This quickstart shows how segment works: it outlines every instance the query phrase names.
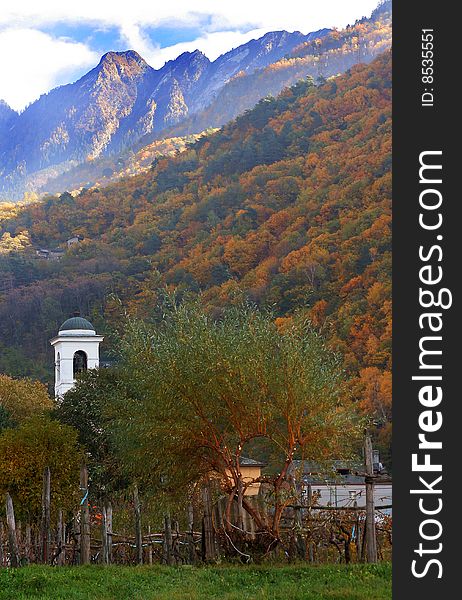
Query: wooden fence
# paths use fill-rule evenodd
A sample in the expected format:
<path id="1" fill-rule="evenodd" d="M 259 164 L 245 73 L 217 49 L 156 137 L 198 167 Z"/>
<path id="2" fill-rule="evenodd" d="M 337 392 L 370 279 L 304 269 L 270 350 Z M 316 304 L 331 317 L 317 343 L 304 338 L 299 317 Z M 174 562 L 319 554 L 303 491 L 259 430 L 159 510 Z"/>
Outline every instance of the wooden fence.
<path id="1" fill-rule="evenodd" d="M 161 563 L 169 565 L 214 562 L 220 557 L 237 558 L 243 562 L 262 560 L 266 557 L 315 562 L 338 562 L 371 561 L 367 538 L 371 528 L 368 524 L 366 508 L 294 505 L 286 506 L 280 526 L 280 537 L 283 543 L 275 545 L 264 530 L 259 530 L 249 512 L 240 510 L 235 498 L 231 508 L 231 522 L 226 522 L 226 505 L 229 499 L 213 492 L 213 484 L 202 487 L 200 503 L 196 508 L 190 505 L 182 521 L 187 526 L 180 530 L 179 521 L 167 513 L 164 517 L 162 530 L 154 530 L 143 513 L 138 488 L 134 488 L 130 510 L 132 514 L 133 529 L 130 533 L 113 531 L 114 508 L 110 502 L 92 509 L 88 500 L 88 472 L 83 466 L 80 475 L 81 504 L 69 520 L 60 508 L 53 513 L 57 517 L 51 518 L 52 488 L 52 474 L 48 467 L 44 470 L 41 519 L 39 523 L 22 523 L 16 520 L 12 498 L 8 493 L 5 499 L 6 521 L 0 520 L 0 566 L 18 566 L 34 563 L 50 564 L 58 566 L 94 563 L 109 564 L 146 564 Z M 372 526 L 375 540 L 375 559 L 389 559 L 392 545 L 391 519 L 379 512 L 373 516 Z M 271 503 L 261 494 L 246 498 L 246 502 L 255 508 L 267 523 L 271 518 Z"/>

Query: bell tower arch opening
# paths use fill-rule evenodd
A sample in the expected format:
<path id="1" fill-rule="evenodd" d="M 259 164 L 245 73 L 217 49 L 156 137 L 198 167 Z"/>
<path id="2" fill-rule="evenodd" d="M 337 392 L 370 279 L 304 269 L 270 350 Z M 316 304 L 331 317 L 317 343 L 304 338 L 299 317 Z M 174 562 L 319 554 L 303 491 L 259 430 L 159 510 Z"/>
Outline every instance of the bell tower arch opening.
<path id="1" fill-rule="evenodd" d="M 73 372 L 74 378 L 80 373 L 85 372 L 88 367 L 88 358 L 86 353 L 82 350 L 78 350 L 74 353 L 73 360 Z"/>

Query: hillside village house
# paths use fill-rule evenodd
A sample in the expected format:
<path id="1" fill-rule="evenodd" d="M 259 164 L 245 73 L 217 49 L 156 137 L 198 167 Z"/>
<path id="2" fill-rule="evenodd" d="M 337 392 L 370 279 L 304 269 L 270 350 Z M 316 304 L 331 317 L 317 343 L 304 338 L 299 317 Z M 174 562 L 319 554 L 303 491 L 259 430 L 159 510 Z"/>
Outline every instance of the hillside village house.
<path id="1" fill-rule="evenodd" d="M 241 456 L 240 459 L 239 464 L 244 484 L 248 483 L 244 493 L 245 496 L 254 496 L 258 495 L 260 488 L 260 482 L 254 481 L 261 476 L 261 470 L 266 464 L 266 463 L 254 460 L 250 458 Z M 229 471 L 227 475 L 230 475 Z"/>
<path id="2" fill-rule="evenodd" d="M 48 249 L 40 248 L 36 250 L 37 257 L 48 260 L 60 260 L 64 255 L 64 250 L 61 248 Z"/>
<path id="3" fill-rule="evenodd" d="M 79 243 L 84 239 L 82 235 L 77 235 L 70 238 L 66 241 L 67 247 L 69 248 Z"/>
<path id="4" fill-rule="evenodd" d="M 44 248 L 40 248 L 36 249 L 36 257 L 47 260 L 59 260 L 63 257 L 65 253 L 65 249 L 60 247 L 52 249 Z M 66 241 L 67 247 L 70 248 L 75 245 L 81 242 L 84 238 L 80 235 L 77 235 L 70 238 Z"/>
<path id="5" fill-rule="evenodd" d="M 336 460 L 328 467 L 312 461 L 294 461 L 293 470 L 293 476 L 300 493 L 300 503 L 307 506 L 314 502 L 318 505 L 322 506 L 342 508 L 350 507 L 366 508 L 366 490 L 364 470 L 363 466 L 352 461 L 344 461 Z M 374 450 L 374 473 L 376 477 L 374 487 L 374 500 L 375 508 L 385 514 L 391 515 L 392 493 L 392 479 L 384 470 L 379 460 L 378 453 Z"/>

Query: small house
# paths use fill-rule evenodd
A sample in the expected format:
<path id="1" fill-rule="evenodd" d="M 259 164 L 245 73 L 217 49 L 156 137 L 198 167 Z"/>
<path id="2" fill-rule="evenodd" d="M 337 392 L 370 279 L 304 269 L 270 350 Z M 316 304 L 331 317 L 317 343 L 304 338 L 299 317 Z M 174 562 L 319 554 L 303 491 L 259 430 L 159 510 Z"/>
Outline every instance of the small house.
<path id="1" fill-rule="evenodd" d="M 299 491 L 301 504 L 309 507 L 313 502 L 320 506 L 343 508 L 366 508 L 366 489 L 364 468 L 362 464 L 351 461 L 334 460 L 328 465 L 324 465 L 311 461 L 294 461 L 293 476 Z M 375 476 L 374 493 L 374 503 L 377 510 L 381 510 L 385 514 L 391 514 L 392 496 L 392 479 L 385 471 L 378 458 L 376 453 L 374 459 L 374 472 Z"/>
<path id="2" fill-rule="evenodd" d="M 64 249 L 60 248 L 54 248 L 49 251 L 48 259 L 51 260 L 59 260 L 63 257 L 65 253 Z"/>
<path id="3" fill-rule="evenodd" d="M 79 243 L 84 239 L 82 235 L 77 235 L 70 238 L 66 241 L 68 249 L 74 245 Z"/>
<path id="4" fill-rule="evenodd" d="M 242 476 L 243 482 L 247 484 L 244 495 L 247 496 L 254 496 L 258 495 L 260 488 L 260 482 L 254 481 L 260 477 L 262 468 L 266 466 L 266 463 L 249 458 L 240 456 L 239 465 Z"/>
<path id="5" fill-rule="evenodd" d="M 36 250 L 36 254 L 39 258 L 46 259 L 46 261 L 49 257 L 49 251 L 48 249 L 40 248 Z"/>

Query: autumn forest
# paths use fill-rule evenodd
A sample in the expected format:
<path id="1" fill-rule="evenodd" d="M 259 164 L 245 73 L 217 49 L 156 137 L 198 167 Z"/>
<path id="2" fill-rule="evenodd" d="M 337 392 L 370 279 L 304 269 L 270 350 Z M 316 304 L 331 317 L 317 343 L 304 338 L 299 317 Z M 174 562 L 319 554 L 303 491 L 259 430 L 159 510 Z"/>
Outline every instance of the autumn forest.
<path id="1" fill-rule="evenodd" d="M 151 320 L 159 292 L 166 287 L 179 295 L 198 296 L 210 314 L 217 317 L 225 307 L 247 301 L 272 310 L 278 327 L 283 331 L 295 316 L 304 315 L 326 338 L 331 348 L 340 353 L 352 393 L 362 412 L 378 422 L 383 451 L 389 447 L 391 396 L 391 302 L 390 298 L 391 172 L 391 59 L 388 51 L 369 64 L 357 64 L 341 76 L 321 82 L 308 78 L 283 91 L 277 98 L 266 98 L 218 131 L 195 141 L 175 156 L 155 159 L 149 171 L 102 189 L 82 190 L 77 196 L 66 193 L 37 202 L 2 205 L 0 228 L 1 246 L 0 371 L 51 382 L 52 355 L 48 342 L 64 319 L 76 309 L 87 316 L 106 337 L 105 358 L 111 362 L 111 344 L 126 314 Z M 67 239 L 80 236 L 58 262 L 37 258 L 36 248 L 65 247 Z"/>

